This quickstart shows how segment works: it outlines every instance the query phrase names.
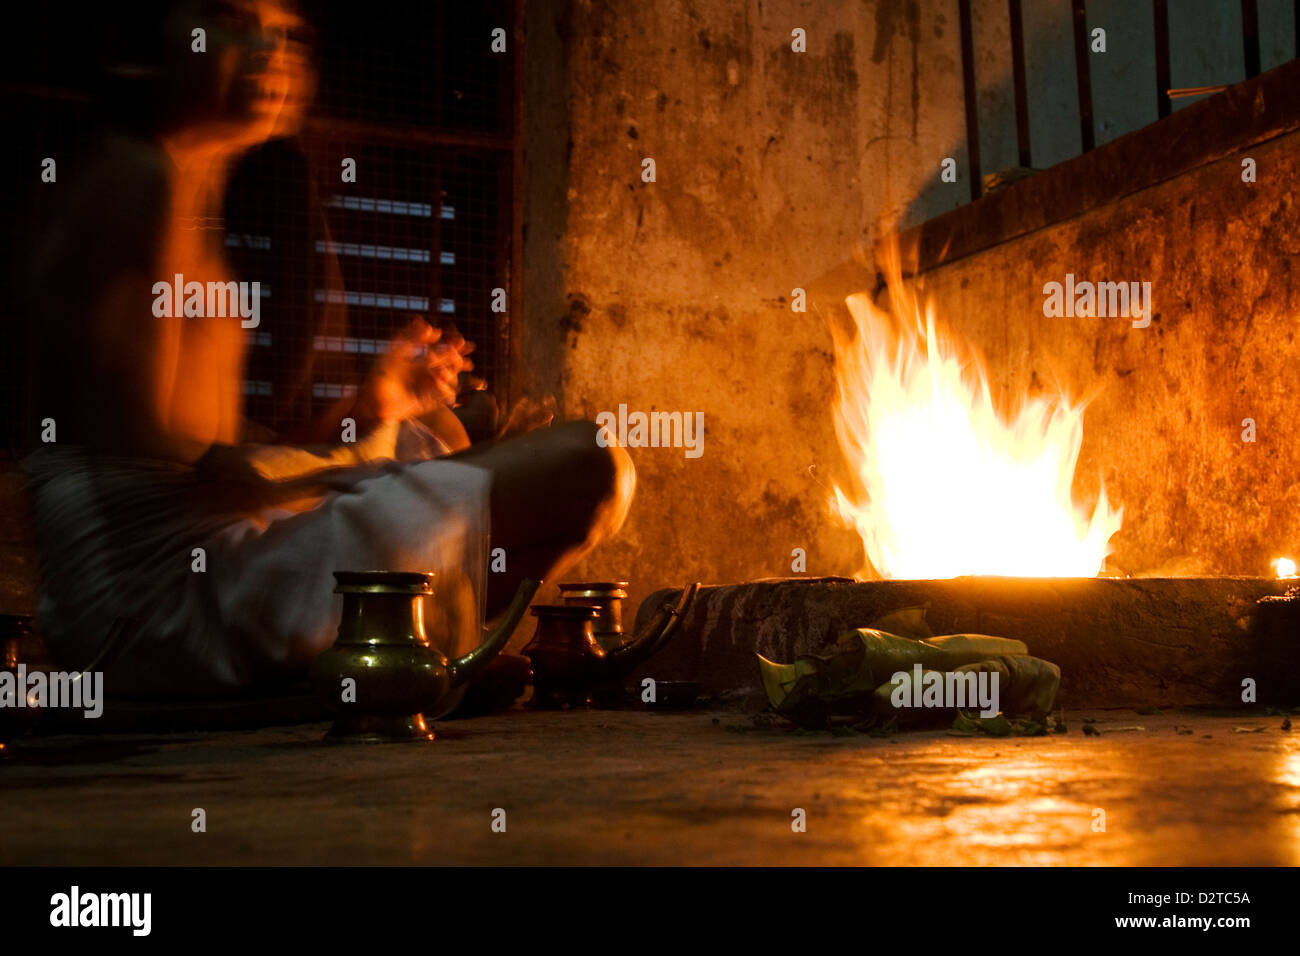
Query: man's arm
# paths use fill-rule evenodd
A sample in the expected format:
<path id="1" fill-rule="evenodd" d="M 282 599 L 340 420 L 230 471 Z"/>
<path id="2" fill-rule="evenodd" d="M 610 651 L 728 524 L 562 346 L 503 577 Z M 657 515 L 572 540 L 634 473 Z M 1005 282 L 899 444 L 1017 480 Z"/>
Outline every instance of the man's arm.
<path id="1" fill-rule="evenodd" d="M 315 475 L 324 471 L 395 458 L 399 422 L 392 421 L 378 424 L 367 433 L 360 433 L 357 442 L 341 442 L 336 445 L 304 446 L 271 444 L 211 445 L 196 463 L 204 475 L 253 482 L 283 482 Z"/>
<path id="2" fill-rule="evenodd" d="M 467 357 L 474 347 L 453 329 L 445 334 L 418 317 L 402 333 L 395 337 L 359 393 L 341 399 L 297 437 L 304 440 L 291 443 L 330 463 L 355 464 L 338 445 L 318 447 L 344 433 L 346 421 L 358 436 L 366 436 L 364 446 L 356 448 L 365 461 L 394 457 L 398 422 L 409 419 L 419 421 L 453 452 L 470 447 L 469 434 L 449 406 L 455 399 L 459 373 L 474 367 Z M 258 455 L 262 468 L 314 468 L 310 458 L 288 452 L 277 459 L 270 445 Z"/>

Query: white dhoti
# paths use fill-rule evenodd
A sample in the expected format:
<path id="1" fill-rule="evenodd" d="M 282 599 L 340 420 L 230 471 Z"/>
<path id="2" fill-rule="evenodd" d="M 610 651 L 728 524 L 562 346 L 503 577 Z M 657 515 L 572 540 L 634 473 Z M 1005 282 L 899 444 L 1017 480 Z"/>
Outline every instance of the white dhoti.
<path id="1" fill-rule="evenodd" d="M 104 675 L 109 694 L 218 694 L 273 682 L 299 670 L 335 640 L 342 598 L 332 593 L 336 570 L 433 571 L 440 607 L 456 606 L 443 649 L 450 654 L 476 642 L 484 593 L 491 473 L 448 460 L 383 463 L 311 475 L 331 489 L 309 510 L 293 511 L 248 501 L 248 488 L 206 480 L 193 468 L 168 463 L 104 456 L 51 444 L 25 459 L 40 561 L 41 587 L 38 613 L 46 643 L 66 667 L 83 667 L 96 656 L 115 618 L 130 618 L 133 625 Z"/>

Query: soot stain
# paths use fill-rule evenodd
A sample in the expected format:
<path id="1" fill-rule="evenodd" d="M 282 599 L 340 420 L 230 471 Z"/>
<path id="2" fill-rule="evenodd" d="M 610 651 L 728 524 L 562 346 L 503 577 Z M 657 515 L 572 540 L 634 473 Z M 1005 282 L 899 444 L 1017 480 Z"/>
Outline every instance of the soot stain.
<path id="1" fill-rule="evenodd" d="M 585 321 L 592 311 L 589 299 L 584 294 L 580 293 L 571 293 L 568 297 L 568 311 L 561 316 L 560 321 L 561 328 L 566 332 L 579 333 L 583 331 Z"/>

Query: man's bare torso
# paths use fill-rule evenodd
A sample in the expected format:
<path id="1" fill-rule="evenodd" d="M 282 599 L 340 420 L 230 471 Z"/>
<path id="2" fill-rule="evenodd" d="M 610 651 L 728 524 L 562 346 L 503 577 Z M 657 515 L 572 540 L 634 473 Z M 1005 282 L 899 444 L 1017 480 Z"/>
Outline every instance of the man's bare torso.
<path id="1" fill-rule="evenodd" d="M 245 341 L 238 317 L 154 315 L 152 285 L 180 274 L 188 281 L 213 282 L 234 279 L 221 251 L 224 234 L 205 213 L 202 197 L 188 196 L 165 150 L 158 144 L 114 133 L 98 148 L 58 209 L 51 240 L 41 252 L 33 275 L 45 346 L 41 358 L 42 403 L 57 423 L 58 439 L 106 452 L 192 462 L 213 442 L 234 443 L 239 439 L 240 379 Z"/>

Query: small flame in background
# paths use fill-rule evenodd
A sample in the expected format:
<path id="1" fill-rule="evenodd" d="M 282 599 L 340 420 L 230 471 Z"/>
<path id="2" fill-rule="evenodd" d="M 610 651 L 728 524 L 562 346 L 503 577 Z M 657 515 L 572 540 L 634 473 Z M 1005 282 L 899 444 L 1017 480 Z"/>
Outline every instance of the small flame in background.
<path id="1" fill-rule="evenodd" d="M 835 485 L 832 511 L 860 534 L 869 564 L 859 576 L 916 579 L 952 578 L 960 575 L 1095 576 L 1103 569 L 1111 538 L 1121 527 L 1122 511 L 1110 508 L 1103 486 L 1092 514 L 1072 500 L 1072 482 L 1082 439 L 1083 403 L 1025 397 L 1009 416 L 998 414 L 984 370 L 977 361 L 962 362 L 954 341 L 937 332 L 933 309 L 904 292 L 896 248 L 885 264 L 894 317 L 878 309 L 867 295 L 857 294 L 845 300 L 856 324 L 856 336 L 833 328 L 838 394 L 834 418 L 839 444 L 854 478 L 848 490 Z"/>
<path id="2" fill-rule="evenodd" d="M 1287 579 L 1297 577 L 1297 567 L 1296 563 L 1292 558 L 1286 557 L 1280 557 L 1273 560 L 1272 564 L 1279 579 Z"/>

